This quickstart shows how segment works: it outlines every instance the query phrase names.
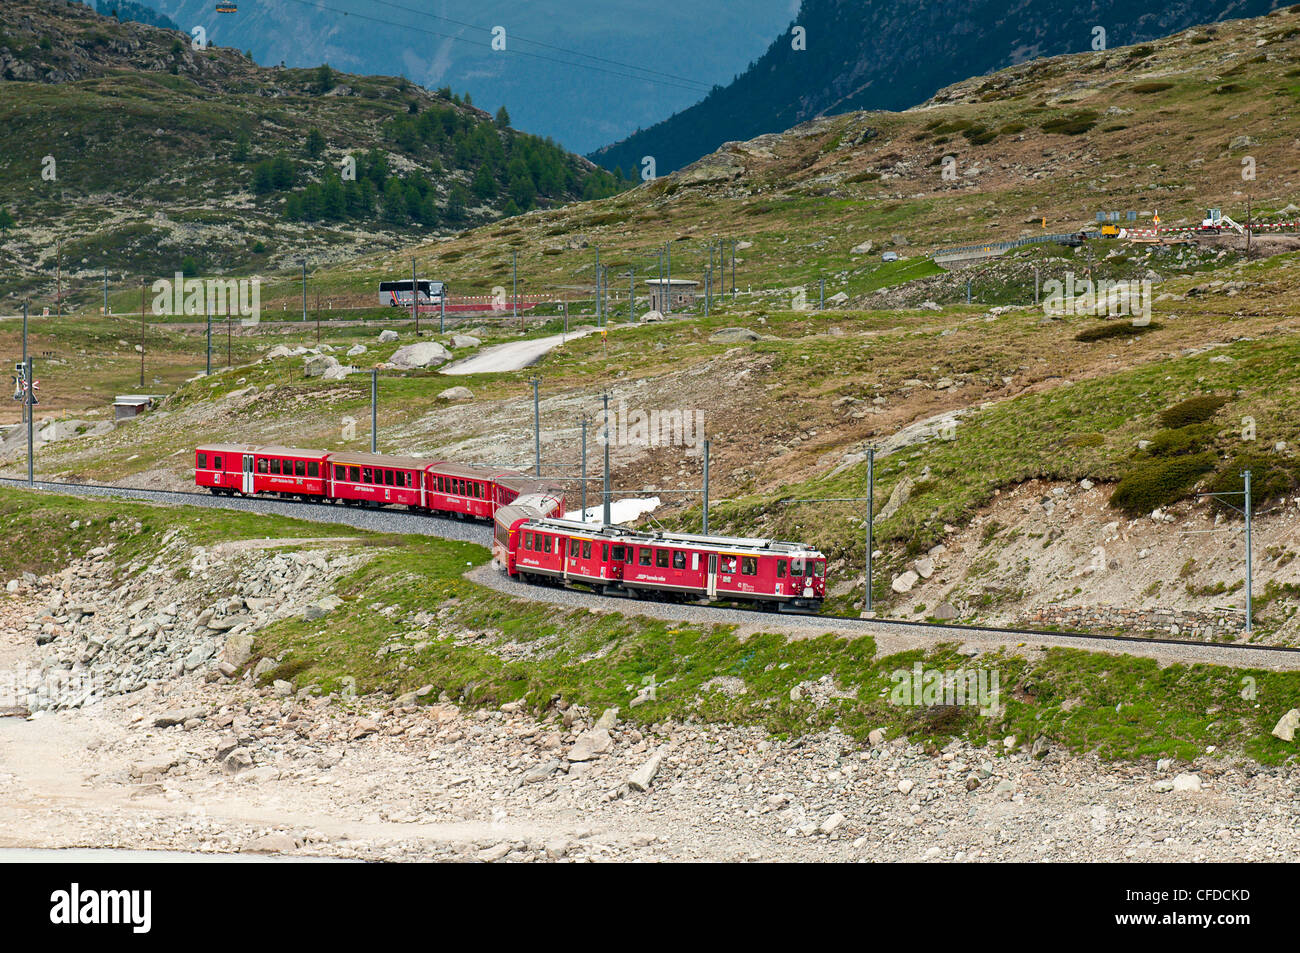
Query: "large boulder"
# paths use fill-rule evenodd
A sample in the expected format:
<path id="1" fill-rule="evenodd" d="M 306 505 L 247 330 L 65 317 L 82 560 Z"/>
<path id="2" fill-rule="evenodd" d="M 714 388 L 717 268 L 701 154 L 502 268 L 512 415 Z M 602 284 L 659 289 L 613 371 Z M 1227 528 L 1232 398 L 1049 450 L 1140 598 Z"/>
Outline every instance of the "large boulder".
<path id="1" fill-rule="evenodd" d="M 341 380 L 358 371 L 358 368 L 348 365 L 337 364 L 329 368 L 322 374 L 320 379 L 324 381 Z"/>
<path id="2" fill-rule="evenodd" d="M 407 369 L 425 368 L 438 365 L 445 362 L 451 358 L 451 354 L 442 344 L 435 342 L 421 342 L 400 347 L 392 356 L 391 363 L 397 367 Z"/>
<path id="3" fill-rule="evenodd" d="M 759 334 L 751 330 L 743 328 L 723 328 L 711 334 L 708 340 L 715 343 L 737 343 L 758 341 L 760 338 Z"/>
<path id="4" fill-rule="evenodd" d="M 390 343 L 398 340 L 398 335 L 396 331 L 390 330 L 382 330 L 378 337 L 379 343 Z"/>
<path id="5" fill-rule="evenodd" d="M 473 399 L 473 394 L 467 387 L 461 386 L 455 386 L 444 390 L 438 394 L 438 398 L 442 400 L 453 401 L 464 401 Z"/>
<path id="6" fill-rule="evenodd" d="M 323 377 L 328 370 L 339 366 L 338 360 L 329 355 L 314 355 L 305 360 L 305 373 L 307 377 L 317 378 Z"/>
<path id="7" fill-rule="evenodd" d="M 479 346 L 482 341 L 478 338 L 470 335 L 462 334 L 456 334 L 451 337 L 450 342 L 452 347 L 457 348 L 471 348 Z"/>
<path id="8" fill-rule="evenodd" d="M 349 349 L 346 353 L 346 356 L 351 357 L 359 356 L 365 354 L 368 350 L 366 346 L 362 344 L 356 344 Z"/>

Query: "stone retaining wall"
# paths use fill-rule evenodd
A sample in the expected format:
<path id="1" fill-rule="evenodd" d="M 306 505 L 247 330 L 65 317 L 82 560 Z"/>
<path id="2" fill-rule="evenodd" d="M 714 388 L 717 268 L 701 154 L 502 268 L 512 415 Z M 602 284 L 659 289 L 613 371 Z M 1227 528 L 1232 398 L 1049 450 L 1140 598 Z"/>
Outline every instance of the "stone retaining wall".
<path id="1" fill-rule="evenodd" d="M 1113 607 L 1045 606 L 1022 613 L 1016 624 L 1033 628 L 1050 627 L 1107 633 L 1114 632 L 1153 634 L 1199 640 L 1236 639 L 1244 632 L 1245 611 L 1233 609 L 1216 609 L 1201 611 L 1180 611 L 1169 609 L 1144 609 Z"/>

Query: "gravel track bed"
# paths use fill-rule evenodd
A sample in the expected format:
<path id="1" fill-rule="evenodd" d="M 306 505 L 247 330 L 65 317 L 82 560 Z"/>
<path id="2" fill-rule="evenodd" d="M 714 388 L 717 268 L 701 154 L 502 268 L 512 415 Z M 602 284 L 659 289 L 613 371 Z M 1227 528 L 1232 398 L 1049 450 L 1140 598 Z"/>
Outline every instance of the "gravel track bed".
<path id="1" fill-rule="evenodd" d="M 340 524 L 377 532 L 428 535 L 450 540 L 473 542 L 485 546 L 491 546 L 491 528 L 484 524 L 394 510 L 370 509 L 337 505 L 236 497 L 223 497 L 179 491 L 161 491 L 133 488 L 96 486 L 36 481 L 38 489 L 73 495 L 128 498 L 151 502 L 236 510 L 287 516 L 317 522 Z M 2 485 L 26 487 L 26 481 L 0 478 Z"/>
<path id="2" fill-rule="evenodd" d="M 952 640 L 988 651 L 1000 647 L 1039 649 L 1050 645 L 1154 658 L 1161 663 L 1204 663 L 1275 670 L 1300 670 L 1300 653 L 1282 653 L 1230 646 L 1183 645 L 1134 641 L 1121 644 L 1112 640 L 1049 634 L 1028 635 L 992 629 L 935 628 L 875 621 L 804 616 L 613 598 L 575 590 L 534 585 L 515 581 L 490 563 L 466 573 L 468 579 L 511 596 L 550 603 L 572 609 L 600 609 L 661 619 L 702 624 L 733 624 L 752 631 L 783 632 L 795 637 L 813 637 L 830 632 L 857 635 L 869 634 L 875 638 L 883 655 Z"/>

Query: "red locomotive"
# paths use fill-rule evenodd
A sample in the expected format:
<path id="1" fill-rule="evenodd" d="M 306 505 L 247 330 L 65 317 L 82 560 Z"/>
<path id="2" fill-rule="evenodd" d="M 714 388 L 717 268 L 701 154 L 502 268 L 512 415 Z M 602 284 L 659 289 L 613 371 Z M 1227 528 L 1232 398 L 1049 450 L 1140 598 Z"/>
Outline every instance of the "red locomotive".
<path id="1" fill-rule="evenodd" d="M 825 596 L 825 556 L 804 544 L 772 540 L 639 531 L 620 526 L 605 526 L 550 517 L 523 498 L 514 505 L 500 508 L 495 515 L 494 560 L 512 576 L 528 582 L 587 585 L 605 594 L 685 602 L 704 599 L 749 603 L 765 609 L 817 611 Z"/>
<path id="2" fill-rule="evenodd" d="M 418 458 L 359 453 L 340 453 L 274 446 L 215 444 L 196 447 L 195 483 L 215 494 L 253 496 L 266 495 L 360 506 L 403 505 L 415 511 L 444 513 L 463 518 L 491 519 L 496 511 L 526 493 L 545 514 L 564 513 L 564 491 L 542 480 L 507 471 Z"/>

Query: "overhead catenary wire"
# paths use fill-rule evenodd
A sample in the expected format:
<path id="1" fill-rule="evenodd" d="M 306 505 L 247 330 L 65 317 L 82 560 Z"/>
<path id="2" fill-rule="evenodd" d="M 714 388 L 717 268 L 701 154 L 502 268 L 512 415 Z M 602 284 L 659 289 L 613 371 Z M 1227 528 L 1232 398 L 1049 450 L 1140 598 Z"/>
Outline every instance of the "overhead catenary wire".
<path id="1" fill-rule="evenodd" d="M 554 57 L 532 51 L 507 49 L 500 52 L 616 76 L 625 79 L 640 81 L 683 89 L 694 92 L 707 92 L 712 89 L 710 85 L 683 77 L 673 77 L 669 74 L 662 74 L 669 78 L 656 78 L 650 75 L 640 75 L 626 71 L 630 69 L 645 70 L 630 64 L 619 64 L 624 68 L 618 69 Z M 391 25 L 390 21 L 330 5 L 318 0 L 289 0 L 296 4 L 384 25 Z M 490 42 L 479 42 L 466 37 L 418 26 L 402 26 L 402 32 L 407 33 L 415 32 L 490 49 Z M 375 0 L 415 15 L 431 15 L 417 9 Z M 582 57 L 591 55 L 556 47 L 551 47 L 573 56 Z"/>

